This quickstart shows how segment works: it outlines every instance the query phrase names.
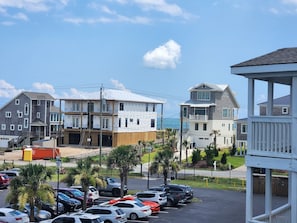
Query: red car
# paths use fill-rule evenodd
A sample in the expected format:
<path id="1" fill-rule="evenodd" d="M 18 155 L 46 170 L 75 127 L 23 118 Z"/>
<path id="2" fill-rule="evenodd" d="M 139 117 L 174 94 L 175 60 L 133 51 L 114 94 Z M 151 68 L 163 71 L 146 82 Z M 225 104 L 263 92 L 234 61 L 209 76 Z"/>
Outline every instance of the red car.
<path id="1" fill-rule="evenodd" d="M 113 199 L 109 201 L 109 204 L 113 204 L 119 201 L 130 200 L 134 200 L 139 202 L 143 204 L 144 205 L 149 206 L 151 208 L 152 214 L 156 214 L 160 212 L 160 205 L 158 203 L 151 201 L 143 201 L 136 197 L 131 195 L 127 195 L 127 196 L 122 197 L 124 198 L 119 198 Z"/>
<path id="2" fill-rule="evenodd" d="M 7 188 L 9 186 L 10 182 L 10 177 L 9 179 L 8 175 L 1 173 L 0 174 L 0 187 L 3 188 Z"/>

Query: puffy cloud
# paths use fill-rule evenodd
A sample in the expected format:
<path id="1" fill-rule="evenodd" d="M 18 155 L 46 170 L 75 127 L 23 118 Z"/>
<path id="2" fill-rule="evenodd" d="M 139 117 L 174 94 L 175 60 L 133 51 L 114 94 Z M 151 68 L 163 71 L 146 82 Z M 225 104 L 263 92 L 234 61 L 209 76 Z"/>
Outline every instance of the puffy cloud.
<path id="1" fill-rule="evenodd" d="M 179 61 L 181 54 L 181 46 L 173 40 L 170 40 L 163 45 L 162 45 L 151 51 L 148 51 L 143 57 L 143 59 L 145 66 L 160 69 L 165 69 L 169 68 L 174 69 Z"/>
<path id="2" fill-rule="evenodd" d="M 46 83 L 42 83 L 36 82 L 32 84 L 33 87 L 39 91 L 46 92 L 50 94 L 54 94 L 55 93 L 55 89 L 54 88 L 51 84 Z"/>
<path id="3" fill-rule="evenodd" d="M 7 98 L 11 98 L 15 96 L 21 92 L 22 91 L 24 91 L 20 89 L 16 89 L 15 86 L 12 85 L 8 83 L 4 80 L 0 80 L 0 97 Z"/>
<path id="4" fill-rule="evenodd" d="M 111 82 L 115 88 L 120 90 L 129 91 L 124 85 L 124 84 L 118 81 L 119 80 L 111 79 Z"/>

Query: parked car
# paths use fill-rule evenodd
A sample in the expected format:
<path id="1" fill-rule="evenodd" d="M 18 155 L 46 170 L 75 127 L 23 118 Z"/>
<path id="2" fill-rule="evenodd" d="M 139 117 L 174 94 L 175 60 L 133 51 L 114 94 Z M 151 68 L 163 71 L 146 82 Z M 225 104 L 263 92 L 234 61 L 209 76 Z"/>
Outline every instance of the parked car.
<path id="1" fill-rule="evenodd" d="M 28 215 L 20 211 L 10 208 L 0 208 L 0 221 L 11 223 L 30 223 Z"/>
<path id="2" fill-rule="evenodd" d="M 42 223 L 104 223 L 101 219 L 99 215 L 96 215 L 87 213 L 79 212 L 81 213 L 77 213 L 63 214 L 54 218 L 55 219 L 39 222 Z"/>
<path id="3" fill-rule="evenodd" d="M 11 179 L 15 177 L 19 176 L 19 171 L 15 170 L 3 170 L 1 171 L 0 172 L 0 173 L 5 174 Z"/>
<path id="4" fill-rule="evenodd" d="M 5 188 L 5 189 L 9 186 L 10 182 L 10 179 L 7 174 L 1 173 L 0 174 L 0 188 Z"/>
<path id="5" fill-rule="evenodd" d="M 89 186 L 89 189 L 87 193 L 87 197 L 90 201 L 91 199 L 93 204 L 98 204 L 99 202 L 99 197 L 100 199 L 99 192 L 94 186 Z M 77 187 L 77 185 L 74 185 L 70 187 L 76 189 L 77 189 L 83 192 L 82 190 L 82 186 L 78 185 Z"/>
<path id="6" fill-rule="evenodd" d="M 193 190 L 190 186 L 186 185 L 178 184 L 169 184 L 165 185 L 162 185 L 162 187 L 164 187 L 166 191 L 173 192 L 184 191 L 185 193 L 185 201 L 183 202 L 189 202 L 193 199 L 194 193 L 193 195 Z"/>
<path id="7" fill-rule="evenodd" d="M 125 212 L 128 219 L 134 220 L 144 218 L 146 218 L 151 215 L 152 212 L 149 206 L 146 206 L 141 203 L 137 201 L 130 200 L 126 200 L 124 201 L 120 201 L 113 204 L 112 205 L 120 208 Z"/>
<path id="8" fill-rule="evenodd" d="M 71 198 L 65 194 L 61 192 L 58 192 L 57 195 L 58 202 L 61 202 L 64 206 L 65 212 L 72 212 L 80 210 L 82 206 L 81 207 L 81 202 L 79 200 L 72 198 Z"/>
<path id="9" fill-rule="evenodd" d="M 120 194 L 121 188 L 121 184 L 114 179 L 109 177 L 104 178 L 104 179 L 106 183 L 106 187 L 99 187 L 98 185 L 97 189 L 99 190 L 99 194 L 101 195 L 106 192 L 110 193 L 113 195 L 111 196 L 118 197 L 122 195 Z M 126 195 L 128 191 L 128 189 L 126 185 L 124 185 L 123 191 L 124 195 Z"/>
<path id="10" fill-rule="evenodd" d="M 136 197 L 143 201 L 152 201 L 157 203 L 162 207 L 166 206 L 167 202 L 167 197 L 166 192 L 158 191 L 152 191 L 147 190 L 149 191 L 144 191 L 136 193 Z"/>
<path id="11" fill-rule="evenodd" d="M 79 200 L 83 205 L 84 196 L 83 192 L 77 189 L 73 188 L 59 188 L 59 190 L 58 191 L 63 193 L 70 197 L 71 198 L 72 198 Z M 86 202 L 86 206 L 89 207 L 93 205 L 93 203 L 92 199 L 87 198 Z"/>
<path id="12" fill-rule="evenodd" d="M 143 204 L 144 205 L 149 206 L 151 208 L 152 214 L 156 214 L 160 212 L 160 205 L 158 203 L 151 201 L 143 201 L 136 197 L 137 196 L 128 195 L 120 198 L 113 199 L 109 201 L 109 204 L 113 204 L 120 201 L 131 200 L 136 201 Z"/>
<path id="13" fill-rule="evenodd" d="M 42 209 L 50 212 L 52 217 L 54 217 L 61 214 L 65 213 L 65 210 L 64 205 L 60 202 L 58 202 L 58 212 L 57 209 L 57 203 L 52 204 L 48 202 L 42 201 L 36 201 L 36 206 L 41 208 Z"/>
<path id="14" fill-rule="evenodd" d="M 115 206 L 110 206 L 106 205 L 106 206 L 95 205 L 85 210 L 85 213 L 98 214 L 99 214 L 104 223 L 126 223 L 127 221 L 127 217 L 124 211 L 121 209 Z"/>
<path id="15" fill-rule="evenodd" d="M 39 209 L 35 206 L 34 207 L 34 217 L 37 222 L 39 222 L 44 220 L 51 219 L 51 213 L 45 210 Z M 24 213 L 28 214 L 29 217 L 30 215 L 30 206 L 27 202 L 27 204 L 25 204 L 23 211 Z"/>
<path id="16" fill-rule="evenodd" d="M 165 192 L 167 197 L 167 202 L 166 206 L 173 207 L 171 206 L 176 206 L 180 203 L 184 203 L 186 199 L 186 193 L 182 190 L 178 190 L 178 191 L 166 189 L 165 187 L 159 186 L 155 186 L 157 187 L 153 187 L 149 188 L 149 190 L 156 191 Z"/>

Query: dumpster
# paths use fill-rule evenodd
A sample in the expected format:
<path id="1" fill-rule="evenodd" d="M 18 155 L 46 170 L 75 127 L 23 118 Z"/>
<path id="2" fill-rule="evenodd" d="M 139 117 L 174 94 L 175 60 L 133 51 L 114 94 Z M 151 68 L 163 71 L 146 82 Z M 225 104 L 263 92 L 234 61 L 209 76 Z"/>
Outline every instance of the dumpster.
<path id="1" fill-rule="evenodd" d="M 23 150 L 23 161 L 32 161 L 32 148 L 26 148 L 24 149 Z"/>
<path id="2" fill-rule="evenodd" d="M 31 158 L 32 156 L 31 160 L 46 159 L 56 159 L 57 156 L 61 156 L 59 148 L 48 147 L 34 146 L 29 146 L 31 147 L 25 146 L 27 147 L 23 147 L 23 159 L 24 159 L 26 150 L 31 149 Z M 28 155 L 26 154 L 28 156 L 30 156 L 28 153 Z"/>

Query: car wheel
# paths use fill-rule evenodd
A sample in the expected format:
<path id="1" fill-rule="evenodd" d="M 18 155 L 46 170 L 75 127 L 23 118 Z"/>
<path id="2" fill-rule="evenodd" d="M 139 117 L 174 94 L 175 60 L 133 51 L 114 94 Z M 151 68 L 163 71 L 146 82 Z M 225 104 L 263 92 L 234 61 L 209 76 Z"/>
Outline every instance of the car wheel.
<path id="1" fill-rule="evenodd" d="M 138 219 L 138 215 L 135 213 L 131 213 L 130 215 L 130 219 L 133 220 L 134 220 Z"/>
<path id="2" fill-rule="evenodd" d="M 104 223 L 111 223 L 113 222 L 109 220 L 105 220 Z"/>
<path id="3" fill-rule="evenodd" d="M 173 205 L 174 207 L 173 202 L 172 200 L 168 200 L 167 202 L 167 206 L 172 207 Z"/>
<path id="4" fill-rule="evenodd" d="M 112 190 L 112 195 L 115 197 L 119 197 L 120 195 L 120 190 L 119 189 L 116 189 Z"/>

